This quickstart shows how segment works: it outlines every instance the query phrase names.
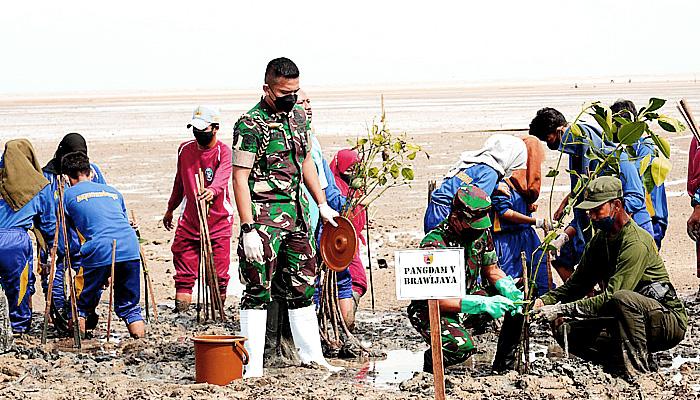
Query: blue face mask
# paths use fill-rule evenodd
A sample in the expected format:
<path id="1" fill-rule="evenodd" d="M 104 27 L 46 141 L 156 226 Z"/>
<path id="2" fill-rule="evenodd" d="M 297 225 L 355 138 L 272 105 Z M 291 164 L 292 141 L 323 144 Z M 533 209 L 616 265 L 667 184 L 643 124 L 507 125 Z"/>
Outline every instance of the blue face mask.
<path id="1" fill-rule="evenodd" d="M 604 231 L 605 232 L 609 232 L 613 231 L 615 221 L 612 210 L 613 206 L 612 205 L 610 215 L 606 216 L 606 217 L 599 220 L 591 220 L 591 224 L 595 229 Z"/>

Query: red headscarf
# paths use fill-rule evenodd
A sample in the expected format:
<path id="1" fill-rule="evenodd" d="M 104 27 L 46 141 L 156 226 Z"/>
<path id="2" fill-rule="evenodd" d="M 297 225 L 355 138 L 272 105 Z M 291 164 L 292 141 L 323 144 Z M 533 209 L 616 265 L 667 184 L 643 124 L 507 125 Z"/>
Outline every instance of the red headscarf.
<path id="1" fill-rule="evenodd" d="M 343 196 L 348 196 L 349 190 L 350 190 L 348 184 L 342 179 L 341 174 L 348 170 L 348 168 L 352 166 L 358 162 L 358 154 L 355 150 L 343 149 L 338 152 L 329 165 L 330 168 L 334 176 L 336 184 Z M 366 246 L 366 242 L 362 233 L 363 230 L 366 223 L 366 215 L 364 207 L 358 205 L 346 215 L 351 219 L 352 223 L 355 228 L 358 237 Z M 356 197 L 360 197 L 361 193 L 358 191 L 353 195 Z"/>

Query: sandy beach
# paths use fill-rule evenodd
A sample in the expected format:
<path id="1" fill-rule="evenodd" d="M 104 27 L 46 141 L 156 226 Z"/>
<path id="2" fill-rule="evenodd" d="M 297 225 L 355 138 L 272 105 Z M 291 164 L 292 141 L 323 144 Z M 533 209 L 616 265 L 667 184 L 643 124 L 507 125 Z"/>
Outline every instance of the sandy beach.
<path id="1" fill-rule="evenodd" d="M 422 222 L 429 180 L 440 180 L 460 152 L 479 148 L 489 135 L 497 132 L 523 137 L 535 112 L 544 105 L 556 108 L 572 121 L 585 101 L 598 100 L 609 104 L 622 97 L 634 101 L 638 108 L 647 104 L 650 96 L 670 100 L 661 112 L 680 119 L 674 102 L 685 97 L 700 116 L 700 84 L 688 80 L 612 83 L 605 79 L 577 84 L 503 85 L 401 85 L 370 88 L 305 88 L 312 100 L 314 125 L 325 156 L 328 160 L 350 140 L 366 135 L 366 126 L 381 113 L 380 97 L 383 93 L 388 124 L 393 134 L 404 133 L 431 156 L 415 158 L 415 183 L 390 190 L 371 207 L 372 223 L 370 247 L 376 312 L 371 311 L 369 292 L 362 301 L 358 327 L 363 340 L 397 358 L 385 372 L 404 364 L 400 379 L 379 379 L 376 359 L 358 362 L 330 361 L 347 366 L 346 372 L 328 379 L 321 370 L 296 368 L 267 370 L 267 377 L 251 381 L 238 381 L 224 388 L 194 384 L 194 365 L 188 337 L 198 332 L 230 333 L 237 328 L 238 279 L 236 250 L 239 225 L 235 215 L 228 322 L 197 327 L 192 313 L 177 316 L 172 313 L 174 290 L 171 244 L 173 233 L 165 230 L 160 222 L 172 187 L 178 145 L 192 136 L 185 127 L 198 103 L 221 107 L 220 140 L 231 146 L 232 128 L 238 117 L 258 101 L 262 92 L 257 88 L 235 90 L 0 96 L 0 145 L 13 138 L 27 138 L 32 142 L 43 165 L 50 158 L 64 134 L 77 131 L 87 139 L 90 159 L 100 167 L 108 183 L 123 193 L 129 209 L 138 216 L 157 301 L 164 322 L 147 326 L 149 337 L 140 344 L 124 338 L 116 344 L 103 345 L 104 323 L 99 326 L 87 360 L 66 349 L 66 339 L 52 338 L 47 346 L 38 346 L 38 325 L 44 305 L 40 295 L 34 296 L 35 322 L 32 332 L 17 339 L 18 349 L 0 358 L 0 394 L 6 398 L 66 399 L 71 398 L 245 398 L 366 399 L 431 398 L 429 378 L 412 374 L 422 368 L 422 351 L 426 348 L 405 317 L 406 302 L 396 300 L 393 264 L 394 250 L 416 248 L 422 236 Z M 448 398 L 484 398 L 490 394 L 524 398 L 546 398 L 548 394 L 576 398 L 622 398 L 640 393 L 640 398 L 662 398 L 697 394 L 698 356 L 694 321 L 686 335 L 682 355 L 689 360 L 684 370 L 670 364 L 664 373 L 637 386 L 620 383 L 594 371 L 577 381 L 564 372 L 501 378 L 518 387 L 509 388 L 495 377 L 479 377 L 484 365 L 449 372 Z M 697 287 L 694 244 L 686 235 L 686 222 L 691 211 L 686 183 L 690 131 L 672 135 L 656 126 L 652 128 L 670 142 L 673 168 L 665 181 L 670 213 L 669 227 L 660 252 L 677 290 L 687 299 L 694 299 Z M 561 175 L 556 182 L 544 177 L 538 215 L 548 213 L 550 189 L 555 208 L 568 191 L 568 180 Z M 558 153 L 547 150 L 543 174 L 556 165 Z M 377 269 L 379 258 L 387 261 L 387 269 Z M 675 360 L 681 350 L 673 349 L 668 357 Z M 101 307 L 102 322 L 106 321 L 107 306 Z M 541 334 L 541 344 L 548 347 L 546 333 Z M 310 377 L 308 382 L 295 386 L 301 377 Z M 362 248 L 363 258 L 367 259 L 368 249 Z M 126 328 L 117 326 L 123 337 Z"/>

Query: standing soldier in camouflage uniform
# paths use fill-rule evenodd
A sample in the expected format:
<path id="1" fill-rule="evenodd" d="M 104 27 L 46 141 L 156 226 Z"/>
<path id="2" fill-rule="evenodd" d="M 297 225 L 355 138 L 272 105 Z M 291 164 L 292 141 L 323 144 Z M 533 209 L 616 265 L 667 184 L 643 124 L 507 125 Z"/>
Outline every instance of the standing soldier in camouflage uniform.
<path id="1" fill-rule="evenodd" d="M 523 301 L 523 293 L 516 287 L 514 282 L 497 265 L 498 260 L 490 230 L 489 211 L 491 207 L 490 198 L 483 190 L 466 183 L 457 192 L 453 199 L 449 216 L 441 223 L 427 234 L 421 243 L 421 248 L 464 248 L 465 264 L 466 293 L 463 298 L 439 299 L 442 343 L 444 363 L 445 367 L 464 362 L 474 351 L 475 345 L 465 323 L 470 316 L 487 313 L 494 318 L 499 318 L 510 311 L 515 311 L 519 308 L 513 301 Z M 413 300 L 408 308 L 408 315 L 412 324 L 429 344 L 430 340 L 430 329 L 427 300 Z M 431 348 L 425 352 L 424 363 L 424 372 L 432 372 Z M 481 283 L 476 281 L 481 275 Z"/>
<path id="2" fill-rule="evenodd" d="M 276 274 L 280 274 L 285 285 L 292 335 L 302 363 L 315 362 L 334 371 L 339 370 L 326 363 L 322 353 L 317 319 L 312 300 L 316 270 L 316 252 L 309 233 L 311 229 L 304 210 L 308 203 L 301 189 L 304 183 L 318 205 L 321 219 L 336 226 L 333 218 L 339 214 L 329 207 L 319 183 L 316 167 L 310 153 L 311 147 L 308 132 L 308 121 L 303 109 L 295 105 L 299 88 L 299 72 L 297 66 L 288 58 L 277 58 L 268 63 L 265 75 L 264 96 L 259 103 L 239 119 L 234 128 L 233 151 L 233 180 L 234 194 L 241 224 L 241 236 L 238 247 L 239 267 L 242 282 L 246 285 L 241 302 L 241 335 L 248 337 L 245 346 L 250 355 L 250 361 L 246 368 L 245 378 L 263 375 L 263 356 L 268 304 L 271 300 L 271 282 Z"/>

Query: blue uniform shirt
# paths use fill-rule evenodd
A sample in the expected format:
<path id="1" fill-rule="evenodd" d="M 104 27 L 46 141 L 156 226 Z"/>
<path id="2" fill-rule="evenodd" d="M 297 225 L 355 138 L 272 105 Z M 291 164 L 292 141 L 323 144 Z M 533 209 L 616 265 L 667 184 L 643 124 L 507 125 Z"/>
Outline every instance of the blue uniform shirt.
<path id="1" fill-rule="evenodd" d="M 527 216 L 531 216 L 527 209 L 527 204 L 520 194 L 511 188 L 510 193 L 511 193 L 510 197 L 501 194 L 495 195 L 491 197 L 492 203 L 492 213 L 496 215 L 492 217 L 494 233 L 518 231 L 525 229 L 530 228 L 531 224 L 519 224 L 501 219 L 501 217 L 507 210 L 511 210 Z"/>
<path id="2" fill-rule="evenodd" d="M 625 201 L 625 209 L 627 213 L 631 214 L 635 222 L 641 227 L 652 220 L 646 208 L 645 194 L 645 190 L 638 173 L 638 169 L 629 160 L 628 154 L 623 151 L 620 157 L 620 179 L 622 183 L 623 194 Z M 605 147 L 603 151 L 607 154 L 611 153 L 614 149 L 610 147 Z M 591 163 L 592 170 L 597 164 L 597 160 Z M 607 166 L 604 171 L 613 172 Z"/>
<path id="3" fill-rule="evenodd" d="M 668 207 L 667 203 L 665 185 L 663 184 L 655 186 L 651 193 L 646 193 L 646 207 L 648 212 L 653 220 L 665 226 L 668 226 Z M 651 155 L 650 161 L 656 158 L 653 151 L 654 147 L 652 140 L 648 138 L 642 138 L 635 144 L 632 146 L 636 149 L 637 158 L 634 163 L 637 170 L 639 170 L 642 158 L 649 154 Z"/>
<path id="4" fill-rule="evenodd" d="M 464 169 L 454 176 L 443 181 L 441 185 L 432 192 L 431 200 L 442 205 L 450 205 L 455 194 L 463 184 L 468 183 L 481 189 L 490 196 L 497 185 L 499 181 L 499 176 L 497 171 L 491 167 L 485 164 L 475 164 Z"/>
<path id="5" fill-rule="evenodd" d="M 47 185 L 26 204 L 15 212 L 5 199 L 0 198 L 0 228 L 21 228 L 27 230 L 31 229 L 36 220 L 39 229 L 49 241 L 53 241 L 53 237 L 55 230 L 55 210 L 50 185 Z"/>
<path id="6" fill-rule="evenodd" d="M 43 171 L 43 176 L 49 179 L 52 197 L 54 201 L 54 217 L 58 212 L 58 208 L 59 194 L 58 190 L 59 180 L 57 175 L 49 172 Z M 73 263 L 78 266 L 80 262 L 73 257 L 78 254 L 81 242 L 73 227 L 67 226 L 69 241 L 69 246 Z M 97 165 L 90 163 L 93 174 L 92 182 L 103 184 L 106 184 L 103 174 Z M 62 230 L 59 230 L 59 236 L 57 249 L 58 255 L 63 255 L 65 252 Z M 47 253 L 42 250 L 40 256 L 42 261 L 46 262 Z"/>
<path id="7" fill-rule="evenodd" d="M 67 219 L 75 228 L 80 238 L 81 243 L 80 252 L 83 258 L 83 267 L 97 267 L 111 264 L 112 240 L 117 239 L 116 262 L 121 262 L 139 259 L 140 256 L 138 242 L 134 229 L 130 226 L 123 198 L 117 190 L 107 185 L 86 181 L 77 184 L 67 189 L 64 194 L 64 202 Z"/>

